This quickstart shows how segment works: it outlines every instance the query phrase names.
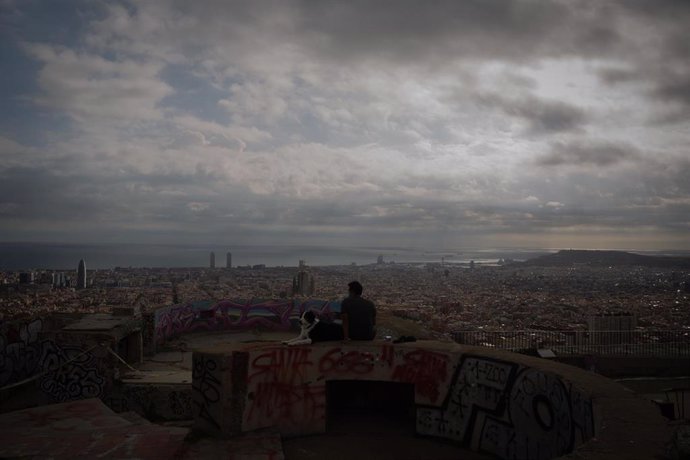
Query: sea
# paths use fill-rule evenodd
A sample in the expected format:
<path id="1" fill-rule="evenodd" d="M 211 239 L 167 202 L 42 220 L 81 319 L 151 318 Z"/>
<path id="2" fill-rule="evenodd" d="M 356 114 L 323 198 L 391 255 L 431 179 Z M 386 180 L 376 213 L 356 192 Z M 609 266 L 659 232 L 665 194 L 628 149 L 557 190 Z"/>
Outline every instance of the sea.
<path id="1" fill-rule="evenodd" d="M 57 269 L 71 269 L 77 266 L 80 259 L 85 259 L 88 269 L 106 269 L 120 267 L 208 267 L 210 251 L 215 253 L 216 267 L 225 267 L 226 253 L 231 252 L 233 266 L 241 266 L 263 264 L 274 267 L 281 266 L 289 267 L 297 266 L 302 259 L 310 266 L 322 266 L 376 263 L 379 256 L 383 256 L 384 262 L 409 263 L 441 262 L 442 258 L 447 263 L 468 263 L 473 260 L 477 263 L 491 264 L 506 258 L 523 260 L 543 254 L 548 251 L 523 250 L 477 249 L 431 250 L 394 247 L 336 247 L 314 246 L 233 246 L 195 245 L 102 244 L 13 243 L 0 243 L 0 270 Z"/>
<path id="2" fill-rule="evenodd" d="M 359 265 L 376 263 L 379 256 L 383 256 L 384 263 L 429 263 L 438 262 L 466 264 L 473 260 L 476 264 L 495 265 L 501 259 L 525 260 L 556 251 L 560 248 L 487 248 L 427 249 L 395 247 L 345 247 L 269 245 L 255 246 L 116 244 L 80 244 L 0 242 L 0 270 L 61 269 L 75 269 L 80 259 L 84 259 L 88 269 L 110 269 L 118 267 L 209 267 L 209 252 L 215 252 L 216 267 L 225 267 L 227 252 L 232 252 L 232 266 L 241 266 L 263 264 L 270 267 L 294 267 L 303 259 L 310 266 L 348 265 L 354 263 Z M 651 251 L 634 251 L 647 254 L 688 255 L 688 251 L 669 252 Z"/>

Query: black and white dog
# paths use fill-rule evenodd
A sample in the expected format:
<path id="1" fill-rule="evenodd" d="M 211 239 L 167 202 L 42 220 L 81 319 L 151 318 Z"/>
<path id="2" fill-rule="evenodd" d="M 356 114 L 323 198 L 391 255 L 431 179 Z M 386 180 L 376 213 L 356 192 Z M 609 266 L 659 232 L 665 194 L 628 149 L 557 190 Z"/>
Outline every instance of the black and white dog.
<path id="1" fill-rule="evenodd" d="M 305 311 L 300 319 L 300 324 L 301 330 L 299 336 L 293 339 L 284 342 L 282 343 L 290 346 L 311 344 L 315 342 L 332 341 L 342 340 L 344 338 L 342 326 L 340 324 L 323 322 L 318 319 L 313 311 Z"/>

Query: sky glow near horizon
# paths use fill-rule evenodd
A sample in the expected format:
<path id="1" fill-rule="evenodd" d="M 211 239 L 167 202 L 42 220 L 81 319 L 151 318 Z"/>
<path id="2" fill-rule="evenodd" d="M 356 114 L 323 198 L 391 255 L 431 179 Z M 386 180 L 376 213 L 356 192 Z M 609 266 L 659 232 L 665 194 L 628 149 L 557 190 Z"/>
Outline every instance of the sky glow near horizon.
<path id="1" fill-rule="evenodd" d="M 551 247 L 690 249 L 690 1 L 669 1 L 360 1 L 128 1 L 124 2 L 0 0 L 0 223 L 0 241 L 360 245 L 434 247 Z"/>

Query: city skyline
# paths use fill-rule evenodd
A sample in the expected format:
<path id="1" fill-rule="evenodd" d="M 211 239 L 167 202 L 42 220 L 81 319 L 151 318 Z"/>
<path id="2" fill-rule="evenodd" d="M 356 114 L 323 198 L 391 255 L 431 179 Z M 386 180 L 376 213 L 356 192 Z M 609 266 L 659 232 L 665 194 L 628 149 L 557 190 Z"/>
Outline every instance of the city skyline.
<path id="1" fill-rule="evenodd" d="M 211 244 L 223 247 L 254 245 L 293 245 L 439 248 L 492 247 L 690 250 L 690 153 L 690 69 L 688 55 L 690 3 L 678 1 L 537 2 L 527 1 L 468 2 L 440 1 L 433 8 L 422 2 L 195 2 L 60 2 L 3 0 L 0 4 L 1 63 L 6 77 L 0 92 L 0 242 Z"/>

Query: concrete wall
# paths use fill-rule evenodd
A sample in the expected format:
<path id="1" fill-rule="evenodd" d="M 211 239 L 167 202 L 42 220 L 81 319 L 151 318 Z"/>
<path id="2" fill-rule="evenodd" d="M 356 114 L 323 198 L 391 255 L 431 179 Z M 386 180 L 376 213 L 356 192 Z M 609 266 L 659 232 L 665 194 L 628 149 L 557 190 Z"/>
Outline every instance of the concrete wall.
<path id="1" fill-rule="evenodd" d="M 156 348 L 170 339 L 186 333 L 202 331 L 243 331 L 255 329 L 284 331 L 295 328 L 302 313 L 306 310 L 314 310 L 326 319 L 333 319 L 340 311 L 340 301 L 309 300 L 305 301 L 292 299 L 262 300 L 257 299 L 247 300 L 235 299 L 237 300 L 225 300 L 215 303 L 203 301 L 164 307 L 144 314 L 143 338 L 144 338 L 144 353 L 149 356 L 156 353 Z"/>
<path id="2" fill-rule="evenodd" d="M 21 385 L 4 391 L 0 395 L 0 411 L 12 410 L 47 401 L 60 402 L 88 398 L 101 397 L 107 392 L 113 381 L 113 358 L 104 347 L 98 347 L 88 352 L 84 352 L 104 341 L 108 343 L 109 337 L 59 333 L 60 328 L 65 325 L 64 321 L 54 318 L 36 318 L 30 320 L 5 323 L 0 330 L 0 388 L 4 388 L 34 377 L 38 377 Z M 23 398 L 22 405 L 17 405 L 17 401 L 7 401 L 20 390 Z"/>
<path id="3" fill-rule="evenodd" d="M 337 380 L 364 380 L 414 383 L 417 432 L 422 435 L 444 438 L 505 459 L 551 459 L 567 453 L 594 436 L 595 428 L 591 397 L 559 375 L 520 363 L 525 357 L 511 362 L 512 353 L 503 353 L 504 359 L 483 355 L 480 347 L 465 353 L 457 346 L 435 342 L 395 345 L 385 342 L 352 342 L 347 344 L 335 343 L 301 347 L 240 345 L 194 353 L 192 390 L 195 429 L 219 436 L 224 436 L 274 426 L 285 436 L 321 433 L 326 430 L 326 382 Z"/>
<path id="4" fill-rule="evenodd" d="M 112 358 L 104 348 L 97 348 L 87 353 L 83 352 L 98 343 L 98 339 L 81 337 L 56 335 L 56 331 L 66 324 L 58 319 L 52 318 L 39 318 L 25 321 L 16 321 L 3 324 L 0 330 L 0 388 L 8 386 L 36 376 L 40 377 L 22 386 L 35 389 L 43 396 L 48 396 L 50 400 L 57 402 L 86 398 L 101 397 L 112 382 Z M 5 395 L 0 400 L 0 411 L 4 410 Z M 27 406 L 32 403 L 27 398 Z M 73 359 L 69 364 L 61 365 Z M 12 409 L 18 408 L 13 404 Z"/>
<path id="5" fill-rule="evenodd" d="M 106 405 L 116 412 L 123 412 L 134 411 L 152 422 L 183 420 L 189 420 L 193 419 L 192 406 L 192 391 L 189 384 L 160 384 L 156 385 L 150 384 L 135 385 L 131 384 L 118 384 L 103 399 Z"/>

